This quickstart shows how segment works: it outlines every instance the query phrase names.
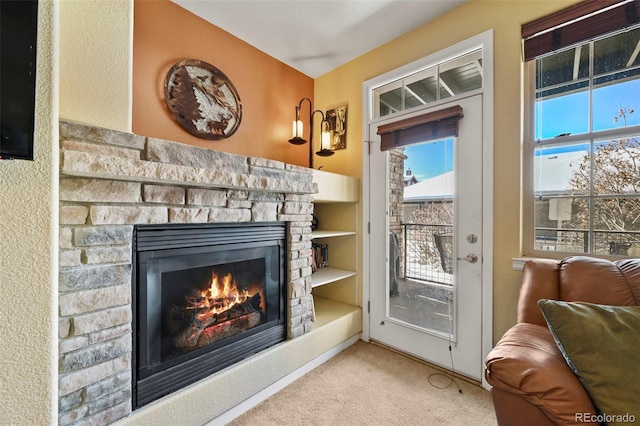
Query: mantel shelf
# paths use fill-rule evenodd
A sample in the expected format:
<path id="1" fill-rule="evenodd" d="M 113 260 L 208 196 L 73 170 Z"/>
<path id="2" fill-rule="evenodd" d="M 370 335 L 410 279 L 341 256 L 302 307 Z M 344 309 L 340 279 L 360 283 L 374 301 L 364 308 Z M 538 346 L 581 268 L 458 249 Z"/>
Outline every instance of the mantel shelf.
<path id="1" fill-rule="evenodd" d="M 356 271 L 343 270 L 329 267 L 319 269 L 312 274 L 312 288 L 318 287 L 324 285 L 347 278 L 356 275 Z"/>

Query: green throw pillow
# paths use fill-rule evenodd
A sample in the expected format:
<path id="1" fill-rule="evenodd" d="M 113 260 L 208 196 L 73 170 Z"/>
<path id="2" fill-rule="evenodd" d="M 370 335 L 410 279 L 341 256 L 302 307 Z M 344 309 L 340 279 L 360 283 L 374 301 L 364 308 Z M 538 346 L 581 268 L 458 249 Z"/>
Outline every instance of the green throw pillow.
<path id="1" fill-rule="evenodd" d="M 606 423 L 613 425 L 632 424 L 636 421 L 640 422 L 640 306 L 611 306 L 574 302 L 566 302 L 542 299 L 538 303 L 550 330 L 560 350 L 571 368 L 581 381 L 601 415 L 591 421 Z"/>

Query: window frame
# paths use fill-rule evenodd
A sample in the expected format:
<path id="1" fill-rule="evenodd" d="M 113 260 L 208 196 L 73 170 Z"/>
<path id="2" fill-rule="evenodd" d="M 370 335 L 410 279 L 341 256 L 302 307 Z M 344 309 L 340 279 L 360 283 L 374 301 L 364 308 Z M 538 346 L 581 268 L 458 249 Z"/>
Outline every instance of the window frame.
<path id="1" fill-rule="evenodd" d="M 587 143 L 591 146 L 603 140 L 619 139 L 631 135 L 636 136 L 640 135 L 640 125 L 629 126 L 593 131 L 593 117 L 592 113 L 593 103 L 593 66 L 592 62 L 593 50 L 589 48 L 589 100 L 588 131 L 584 133 L 557 137 L 536 139 L 536 61 L 538 57 L 523 63 L 523 85 L 522 144 L 522 189 L 522 251 L 524 256 L 542 257 L 560 259 L 570 255 L 584 255 L 607 258 L 618 258 L 622 256 L 591 252 L 593 248 L 589 245 L 589 251 L 579 252 L 536 250 L 535 242 L 535 150 L 543 146 L 562 145 L 576 143 Z M 590 45 L 596 40 L 613 36 L 622 30 L 618 30 L 576 43 L 573 47 L 586 44 Z M 591 207 L 598 196 L 591 193 L 584 197 L 588 199 Z M 592 219 L 589 219 L 589 241 L 594 233 Z M 553 54 L 565 51 L 569 46 L 558 50 Z M 640 28 L 636 24 L 632 28 Z"/>

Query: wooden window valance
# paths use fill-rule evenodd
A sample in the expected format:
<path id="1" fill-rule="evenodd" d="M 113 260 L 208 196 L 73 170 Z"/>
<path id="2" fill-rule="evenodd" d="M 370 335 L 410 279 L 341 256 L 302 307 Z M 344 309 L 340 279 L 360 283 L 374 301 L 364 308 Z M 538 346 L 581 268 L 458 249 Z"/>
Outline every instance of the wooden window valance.
<path id="1" fill-rule="evenodd" d="M 540 56 L 607 33 L 633 25 L 640 22 L 640 0 L 587 0 L 534 21 L 522 25 L 522 38 L 524 42 L 524 60 L 528 61 Z"/>
<path id="2" fill-rule="evenodd" d="M 461 106 L 457 105 L 451 107 L 379 126 L 377 134 L 381 136 L 381 150 L 385 151 L 390 149 L 420 142 L 424 142 L 458 135 L 458 120 L 463 117 L 463 111 Z"/>

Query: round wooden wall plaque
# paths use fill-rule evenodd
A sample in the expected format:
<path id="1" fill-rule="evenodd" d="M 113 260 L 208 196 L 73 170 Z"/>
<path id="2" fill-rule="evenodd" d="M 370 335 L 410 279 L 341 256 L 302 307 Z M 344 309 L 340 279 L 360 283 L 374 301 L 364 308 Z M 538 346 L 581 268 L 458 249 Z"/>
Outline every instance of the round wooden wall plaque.
<path id="1" fill-rule="evenodd" d="M 166 102 L 176 121 L 191 134 L 200 138 L 213 140 L 226 138 L 234 134 L 240 124 L 242 116 L 242 105 L 237 91 L 227 76 L 214 66 L 200 60 L 188 59 L 176 63 L 170 70 L 166 78 L 165 87 Z"/>

